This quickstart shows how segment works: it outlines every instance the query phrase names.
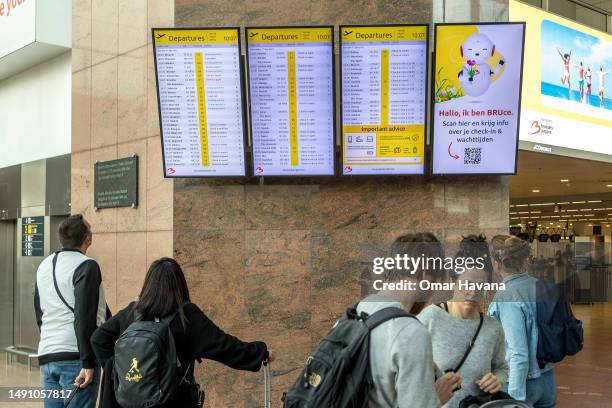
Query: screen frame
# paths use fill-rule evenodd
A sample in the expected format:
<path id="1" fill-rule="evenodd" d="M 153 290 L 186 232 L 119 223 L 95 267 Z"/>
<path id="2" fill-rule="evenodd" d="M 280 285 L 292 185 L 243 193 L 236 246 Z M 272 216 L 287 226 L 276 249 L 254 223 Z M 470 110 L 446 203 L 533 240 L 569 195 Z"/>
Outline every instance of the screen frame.
<path id="1" fill-rule="evenodd" d="M 247 151 L 248 145 L 247 140 L 247 121 L 245 105 L 246 101 L 244 89 L 244 69 L 241 54 L 241 27 L 174 27 L 168 28 L 152 27 L 151 29 L 156 86 L 156 90 L 158 106 L 158 111 L 160 134 L 163 168 L 164 178 L 174 179 L 187 178 L 198 178 L 213 179 L 217 178 L 234 179 L 243 179 L 249 177 L 247 162 Z M 162 118 L 161 111 L 161 103 L 159 89 L 159 81 L 157 67 L 157 60 L 155 38 L 155 31 L 162 31 L 173 31 L 196 30 L 200 31 L 207 30 L 236 30 L 238 42 L 238 56 L 240 75 L 239 75 L 241 103 L 242 127 L 243 165 L 244 175 L 239 175 L 167 175 L 166 168 Z"/>
<path id="2" fill-rule="evenodd" d="M 434 173 L 434 154 L 435 132 L 435 120 L 431 120 L 431 126 L 430 145 L 431 155 L 429 175 L 434 176 L 493 176 L 516 175 L 518 167 L 518 154 L 520 131 L 521 105 L 522 103 L 522 88 L 523 78 L 526 25 L 525 21 L 507 22 L 487 22 L 465 23 L 438 23 L 434 24 L 434 37 L 431 70 L 432 68 L 430 98 L 431 103 L 430 110 L 433 119 L 435 109 L 434 86 L 435 73 L 437 69 L 436 64 L 436 59 L 438 32 L 438 26 L 463 26 L 500 25 L 522 25 L 521 60 L 517 112 L 514 158 L 514 172 L 503 172 L 463 173 Z"/>
<path id="3" fill-rule="evenodd" d="M 251 164 L 250 169 L 252 177 L 263 178 L 269 177 L 272 178 L 327 178 L 337 176 L 336 161 L 336 149 L 337 127 L 336 118 L 337 114 L 336 97 L 336 75 L 335 40 L 334 25 L 301 25 L 299 26 L 246 26 L 244 29 L 246 53 L 245 52 L 246 68 L 246 78 L 248 98 L 249 122 L 249 132 L 251 140 Z M 267 174 L 261 175 L 255 174 L 254 141 L 252 125 L 252 105 L 249 58 L 249 45 L 248 34 L 249 30 L 258 29 L 307 29 L 309 28 L 327 28 L 331 30 L 331 55 L 332 71 L 331 75 L 332 83 L 332 107 L 333 113 L 332 128 L 333 136 L 331 141 L 332 153 L 332 173 L 328 174 L 309 174 L 305 173 L 299 174 Z"/>
<path id="4" fill-rule="evenodd" d="M 430 23 L 425 23 L 421 24 L 416 23 L 412 24 L 353 24 L 339 25 L 339 71 L 340 93 L 340 166 L 340 176 L 345 177 L 405 177 L 426 176 L 428 173 L 427 152 L 428 147 L 427 138 L 429 126 L 428 97 L 427 87 L 430 80 L 430 68 L 429 64 L 430 44 Z M 346 27 L 426 27 L 426 32 L 425 73 L 425 95 L 423 107 L 424 113 L 423 155 L 423 171 L 419 173 L 382 173 L 360 174 L 344 174 L 344 155 L 343 114 L 343 107 L 342 98 L 343 94 L 342 59 L 342 29 Z"/>

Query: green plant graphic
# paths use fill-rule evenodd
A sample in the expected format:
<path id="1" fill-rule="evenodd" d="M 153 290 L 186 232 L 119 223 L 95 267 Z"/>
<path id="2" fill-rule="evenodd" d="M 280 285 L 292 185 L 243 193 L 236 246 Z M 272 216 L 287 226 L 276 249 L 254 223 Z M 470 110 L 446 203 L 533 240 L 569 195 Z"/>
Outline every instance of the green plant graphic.
<path id="1" fill-rule="evenodd" d="M 441 75 L 444 68 L 440 68 L 436 73 L 435 90 L 435 102 L 438 103 L 461 97 L 465 95 L 463 91 L 460 89 L 457 90 L 447 78 L 442 78 Z"/>

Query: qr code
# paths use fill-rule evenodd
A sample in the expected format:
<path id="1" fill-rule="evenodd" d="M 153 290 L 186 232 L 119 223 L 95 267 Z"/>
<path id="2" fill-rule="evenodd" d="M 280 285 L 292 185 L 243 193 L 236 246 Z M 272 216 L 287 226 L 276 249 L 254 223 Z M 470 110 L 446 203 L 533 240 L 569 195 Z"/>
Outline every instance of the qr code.
<path id="1" fill-rule="evenodd" d="M 480 148 L 465 148 L 464 151 L 464 164 L 479 164 L 481 163 L 482 155 L 482 148 L 478 147 Z"/>

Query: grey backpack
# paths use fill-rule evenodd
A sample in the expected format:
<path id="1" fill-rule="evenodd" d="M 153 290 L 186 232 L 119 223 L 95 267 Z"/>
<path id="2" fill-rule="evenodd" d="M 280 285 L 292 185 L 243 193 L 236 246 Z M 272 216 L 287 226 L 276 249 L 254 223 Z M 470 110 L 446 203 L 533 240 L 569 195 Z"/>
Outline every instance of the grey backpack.
<path id="1" fill-rule="evenodd" d="M 371 315 L 365 313 L 357 314 L 356 305 L 347 310 L 343 316 L 322 341 L 312 355 L 308 357 L 304 368 L 300 375 L 293 385 L 283 397 L 284 408 L 367 408 L 368 394 L 373 384 L 369 363 L 369 348 L 370 332 L 379 325 L 393 318 L 402 317 L 417 318 L 396 307 L 385 308 Z"/>

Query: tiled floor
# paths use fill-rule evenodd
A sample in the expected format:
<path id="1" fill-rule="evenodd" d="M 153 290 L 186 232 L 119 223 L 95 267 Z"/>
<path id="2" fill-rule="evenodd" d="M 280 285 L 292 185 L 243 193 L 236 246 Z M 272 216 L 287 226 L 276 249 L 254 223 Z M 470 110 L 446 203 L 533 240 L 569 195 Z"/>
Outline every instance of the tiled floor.
<path id="1" fill-rule="evenodd" d="M 8 388 L 31 387 L 40 387 L 40 375 L 38 367 L 33 366 L 31 372 L 28 373 L 27 366 L 24 364 L 20 364 L 15 361 L 12 365 L 6 365 L 5 353 L 0 353 L 0 386 L 4 389 Z M 0 401 L 0 408 L 39 408 L 44 405 L 40 402 L 4 402 Z"/>
<path id="2" fill-rule="evenodd" d="M 583 321 L 585 342 L 583 350 L 575 356 L 566 358 L 557 368 L 558 408 L 612 408 L 612 303 L 602 303 L 593 305 L 574 305 L 573 309 L 577 318 Z"/>
<path id="3" fill-rule="evenodd" d="M 557 366 L 558 408 L 612 408 L 612 303 L 592 305 L 574 305 L 573 309 L 577 317 L 583 321 L 585 333 L 585 343 L 584 350 L 574 357 L 566 358 L 563 363 Z M 0 357 L 0 387 L 38 386 L 40 382 L 38 369 L 34 367 L 29 374 L 26 366 L 15 362 L 12 366 L 4 367 L 4 353 Z M 42 407 L 42 403 L 14 403 L 0 402 L 0 408 L 37 408 Z"/>

